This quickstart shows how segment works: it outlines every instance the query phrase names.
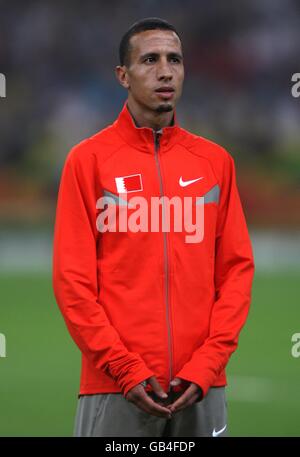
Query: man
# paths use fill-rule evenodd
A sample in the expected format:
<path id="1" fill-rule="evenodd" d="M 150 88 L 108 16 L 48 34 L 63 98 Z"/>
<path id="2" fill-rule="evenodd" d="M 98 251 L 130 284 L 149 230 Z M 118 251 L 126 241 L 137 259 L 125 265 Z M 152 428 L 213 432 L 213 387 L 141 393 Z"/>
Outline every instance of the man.
<path id="1" fill-rule="evenodd" d="M 115 122 L 73 148 L 66 159 L 59 190 L 54 238 L 53 285 L 56 299 L 72 337 L 82 352 L 81 380 L 74 436 L 227 436 L 226 376 L 225 368 L 238 343 L 238 337 L 249 311 L 254 266 L 252 249 L 236 184 L 234 161 L 230 154 L 220 146 L 179 127 L 174 106 L 180 98 L 184 76 L 183 55 L 180 38 L 174 27 L 165 21 L 149 17 L 133 25 L 123 37 L 120 46 L 120 64 L 115 71 L 119 82 L 128 92 L 128 98 Z"/>

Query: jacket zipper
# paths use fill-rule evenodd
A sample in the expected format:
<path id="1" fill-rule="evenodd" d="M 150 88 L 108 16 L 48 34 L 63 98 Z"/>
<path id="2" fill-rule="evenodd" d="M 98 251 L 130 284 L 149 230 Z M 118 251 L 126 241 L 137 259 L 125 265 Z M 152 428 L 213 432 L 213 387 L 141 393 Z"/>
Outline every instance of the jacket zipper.
<path id="1" fill-rule="evenodd" d="M 169 264 L 167 242 L 167 232 L 165 231 L 163 232 L 164 240 L 164 259 L 165 281 L 165 290 L 166 310 L 168 333 L 168 340 L 169 362 L 169 375 L 168 392 L 170 388 L 170 383 L 172 379 L 172 367 L 173 363 L 172 346 L 171 328 L 170 319 L 169 291 Z M 160 164 L 158 152 L 159 148 L 159 137 L 160 133 L 153 131 L 154 135 L 155 155 L 156 162 L 159 179 L 160 187 L 160 196 L 163 197 L 164 195 L 163 183 Z M 162 200 L 162 208 L 163 218 L 165 218 L 165 204 Z"/>

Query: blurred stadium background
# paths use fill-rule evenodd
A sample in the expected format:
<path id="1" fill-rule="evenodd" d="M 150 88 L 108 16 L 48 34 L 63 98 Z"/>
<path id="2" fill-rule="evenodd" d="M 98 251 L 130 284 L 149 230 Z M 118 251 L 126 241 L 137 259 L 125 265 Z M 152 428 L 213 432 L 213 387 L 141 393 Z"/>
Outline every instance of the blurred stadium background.
<path id="1" fill-rule="evenodd" d="M 299 277 L 300 269 L 300 134 L 299 128 L 300 100 L 291 96 L 291 75 L 300 71 L 300 6 L 297 0 L 256 0 L 209 2 L 202 0 L 84 1 L 13 1 L 0 1 L 0 72 L 6 75 L 8 97 L 0 99 L 0 332 L 6 336 L 6 358 L 0 358 L 0 436 L 68 436 L 72 434 L 79 382 L 80 354 L 69 336 L 53 296 L 51 281 L 52 239 L 56 200 L 61 170 L 67 153 L 74 144 L 112 122 L 117 117 L 127 93 L 117 84 L 113 71 L 118 62 L 118 46 L 121 36 L 134 21 L 147 16 L 163 17 L 174 24 L 182 35 L 186 77 L 183 95 L 177 109 L 181 126 L 224 145 L 235 158 L 239 188 L 253 243 L 256 265 L 252 305 L 248 321 L 241 335 L 239 348 L 228 365 L 229 385 L 227 389 L 231 436 L 300 436 L 300 359 L 291 357 L 292 335 L 300 331 Z"/>

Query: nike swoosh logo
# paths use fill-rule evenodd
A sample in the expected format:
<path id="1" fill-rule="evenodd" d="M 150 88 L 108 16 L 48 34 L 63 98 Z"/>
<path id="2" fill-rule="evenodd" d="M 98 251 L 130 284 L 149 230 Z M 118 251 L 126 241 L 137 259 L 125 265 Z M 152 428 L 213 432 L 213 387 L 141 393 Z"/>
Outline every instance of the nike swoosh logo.
<path id="1" fill-rule="evenodd" d="M 224 432 L 227 426 L 226 424 L 221 430 L 217 431 L 214 429 L 212 433 L 212 436 L 215 437 L 219 436 L 222 432 Z"/>
<path id="2" fill-rule="evenodd" d="M 202 177 L 200 177 L 192 180 L 184 181 L 183 182 L 182 175 L 179 180 L 179 183 L 181 187 L 185 187 L 193 183 L 202 179 L 204 178 Z"/>

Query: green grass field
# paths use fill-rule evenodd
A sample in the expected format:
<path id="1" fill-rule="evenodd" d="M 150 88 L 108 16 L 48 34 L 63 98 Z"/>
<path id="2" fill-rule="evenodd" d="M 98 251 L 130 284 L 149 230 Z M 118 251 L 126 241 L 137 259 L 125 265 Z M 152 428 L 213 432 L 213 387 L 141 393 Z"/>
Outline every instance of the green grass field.
<path id="1" fill-rule="evenodd" d="M 0 332 L 6 336 L 6 358 L 0 358 L 0 436 L 71 436 L 76 409 L 80 370 L 80 354 L 68 333 L 53 296 L 50 275 L 24 274 L 1 274 L 0 279 L 1 300 L 0 317 Z M 299 281 L 300 275 L 295 272 L 282 274 L 255 274 L 252 306 L 247 323 L 241 334 L 239 348 L 230 361 L 227 370 L 229 383 L 227 391 L 230 436 L 300 436 L 300 358 L 293 358 L 291 354 L 291 335 L 300 331 Z"/>

